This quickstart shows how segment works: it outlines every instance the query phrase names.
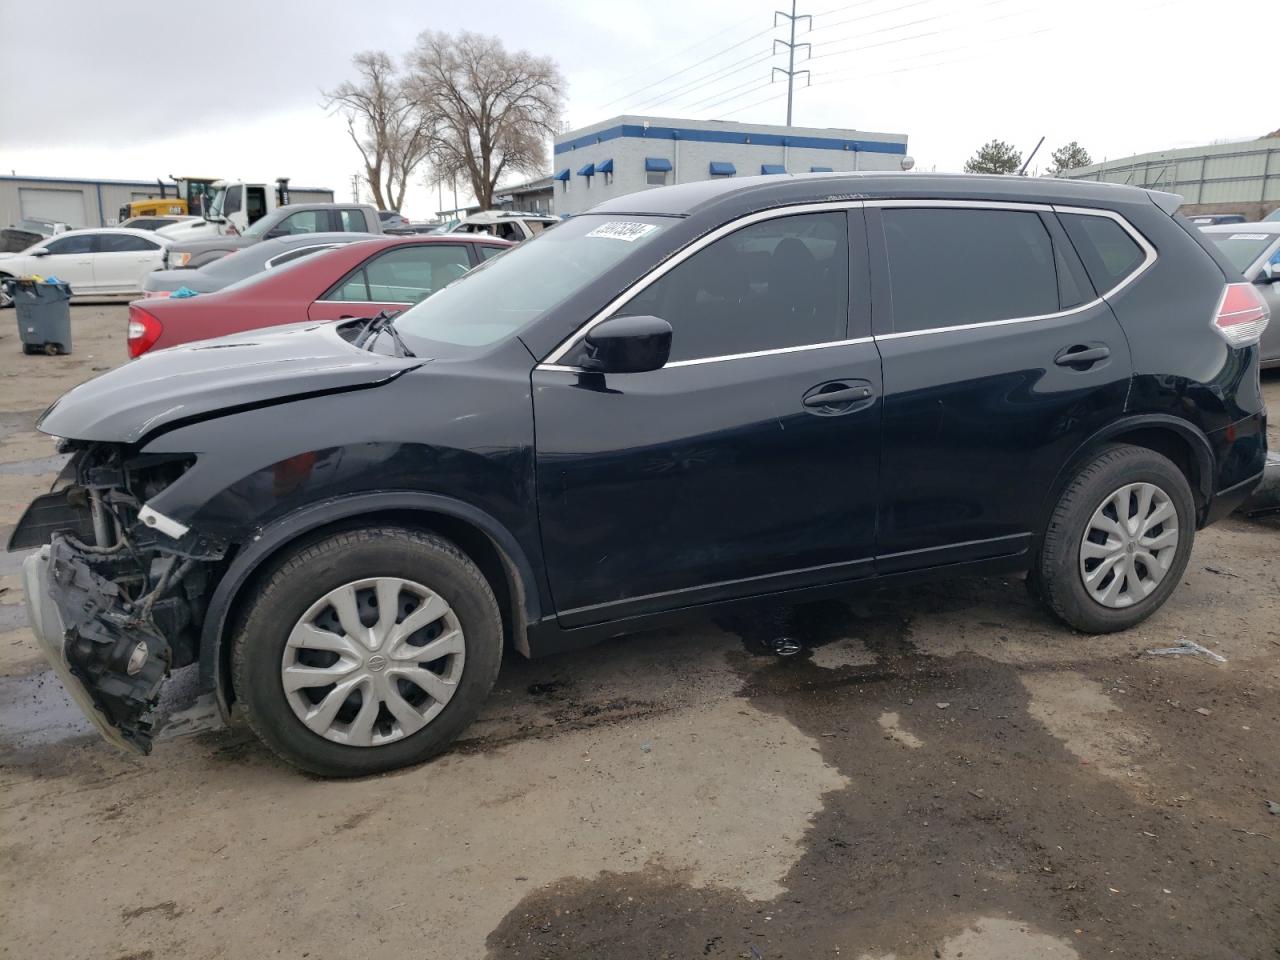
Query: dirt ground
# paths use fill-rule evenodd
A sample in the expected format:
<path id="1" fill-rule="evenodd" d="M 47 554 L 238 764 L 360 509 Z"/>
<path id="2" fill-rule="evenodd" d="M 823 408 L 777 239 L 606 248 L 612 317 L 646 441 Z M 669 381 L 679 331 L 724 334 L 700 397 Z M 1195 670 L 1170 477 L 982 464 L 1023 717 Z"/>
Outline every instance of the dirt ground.
<path id="1" fill-rule="evenodd" d="M 748 616 L 629 637 L 581 653 L 534 663 L 509 658 L 484 716 L 445 757 L 423 767 L 359 781 L 324 782 L 286 768 L 244 732 L 217 727 L 186 676 L 174 677 L 164 705 L 172 731 L 147 759 L 121 754 L 91 734 L 38 656 L 25 622 L 14 556 L 0 564 L 0 953 L 14 958 L 601 958 L 843 958 L 860 959 L 1280 958 L 1280 819 L 1267 804 L 1280 802 L 1280 523 L 1231 519 L 1200 533 L 1182 589 L 1140 629 L 1100 639 L 1074 634 L 1046 618 L 1017 580 L 969 580 L 796 609 L 786 627 L 810 648 L 789 660 L 752 653 L 774 631 L 766 618 Z M 0 322 L 0 521 L 11 525 L 29 498 L 51 483 L 58 464 L 50 442 L 31 431 L 39 411 L 71 385 L 123 360 L 124 308 L 76 307 L 72 357 L 22 357 L 7 312 Z M 1185 637 L 1218 651 L 1228 661 L 1144 655 Z M 1272 421 L 1280 425 L 1280 376 L 1265 377 Z"/>

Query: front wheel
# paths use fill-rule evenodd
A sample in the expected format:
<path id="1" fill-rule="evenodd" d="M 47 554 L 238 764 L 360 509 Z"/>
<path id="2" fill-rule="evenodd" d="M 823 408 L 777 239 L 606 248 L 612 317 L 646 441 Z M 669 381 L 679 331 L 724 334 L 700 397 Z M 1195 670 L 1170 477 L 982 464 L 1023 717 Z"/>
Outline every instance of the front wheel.
<path id="1" fill-rule="evenodd" d="M 502 622 L 491 588 L 477 567 L 450 542 L 423 531 L 382 527 L 341 533 L 306 546 L 281 562 L 252 599 L 233 647 L 233 684 L 253 730 L 266 745 L 292 764 L 324 776 L 361 776 L 421 762 L 445 749 L 478 714 L 496 679 L 502 655 Z"/>
<path id="2" fill-rule="evenodd" d="M 1188 562 L 1195 532 L 1195 505 L 1186 477 L 1171 460 L 1147 448 L 1113 444 L 1083 467 L 1062 494 L 1046 529 L 1040 555 L 1031 575 L 1047 608 L 1068 625 L 1088 633 L 1114 632 L 1132 627 L 1154 613 L 1177 587 Z"/>

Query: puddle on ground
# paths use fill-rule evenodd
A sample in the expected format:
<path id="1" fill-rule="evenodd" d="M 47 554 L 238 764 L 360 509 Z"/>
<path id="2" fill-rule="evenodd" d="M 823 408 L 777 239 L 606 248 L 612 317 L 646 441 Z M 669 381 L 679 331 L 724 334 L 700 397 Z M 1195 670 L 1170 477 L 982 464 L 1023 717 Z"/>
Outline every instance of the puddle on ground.
<path id="1" fill-rule="evenodd" d="M 68 460 L 70 455 L 55 455 L 47 457 L 4 463 L 0 463 L 0 476 L 12 475 L 29 476 L 36 476 L 60 473 Z"/>
<path id="2" fill-rule="evenodd" d="M 0 677 L 0 765 L 21 765 L 23 758 L 28 758 L 48 747 L 97 736 L 97 729 L 82 713 L 54 672 L 43 670 L 36 673 L 15 677 Z M 163 687 L 157 713 L 162 725 L 156 740 L 167 740 L 221 727 L 221 721 L 211 695 L 199 696 L 198 691 L 198 670 L 194 666 L 177 670 Z"/>

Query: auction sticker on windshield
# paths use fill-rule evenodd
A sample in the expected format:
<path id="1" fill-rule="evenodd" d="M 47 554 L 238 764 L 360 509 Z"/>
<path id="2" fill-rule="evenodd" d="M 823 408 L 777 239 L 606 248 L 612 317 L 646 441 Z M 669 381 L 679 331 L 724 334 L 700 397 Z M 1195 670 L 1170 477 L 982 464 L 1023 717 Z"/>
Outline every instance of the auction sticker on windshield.
<path id="1" fill-rule="evenodd" d="M 639 222 L 611 221 L 603 224 L 587 233 L 585 237 L 599 237 L 632 242 L 643 237 L 657 228 L 656 225 Z"/>
<path id="2" fill-rule="evenodd" d="M 1231 240 L 1236 240 L 1257 241 L 1269 239 L 1269 234 L 1255 234 L 1242 233 L 1238 234 L 1233 234 L 1228 238 Z"/>

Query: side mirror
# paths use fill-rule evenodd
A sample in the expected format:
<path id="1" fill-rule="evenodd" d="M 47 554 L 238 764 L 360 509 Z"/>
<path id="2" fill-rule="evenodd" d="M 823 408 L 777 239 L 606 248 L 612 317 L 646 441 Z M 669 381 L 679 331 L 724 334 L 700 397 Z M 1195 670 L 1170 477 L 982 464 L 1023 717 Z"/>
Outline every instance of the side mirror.
<path id="1" fill-rule="evenodd" d="M 1280 262 L 1272 262 L 1264 264 L 1257 280 L 1262 283 L 1269 283 L 1280 282 Z"/>
<path id="2" fill-rule="evenodd" d="M 288 235 L 287 231 L 277 228 L 273 228 L 265 233 L 263 239 L 273 239 Z"/>
<path id="3" fill-rule="evenodd" d="M 36 257 L 45 257 L 50 255 L 50 250 L 42 248 L 31 252 L 31 256 Z"/>
<path id="4" fill-rule="evenodd" d="M 665 365 L 670 356 L 672 329 L 668 322 L 656 316 L 635 316 L 615 317 L 598 324 L 587 333 L 585 340 L 586 357 L 582 365 L 585 369 L 607 373 L 627 373 L 644 372 L 659 369 Z"/>

